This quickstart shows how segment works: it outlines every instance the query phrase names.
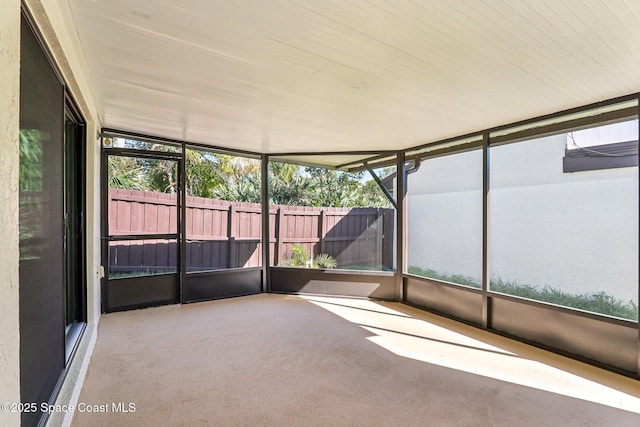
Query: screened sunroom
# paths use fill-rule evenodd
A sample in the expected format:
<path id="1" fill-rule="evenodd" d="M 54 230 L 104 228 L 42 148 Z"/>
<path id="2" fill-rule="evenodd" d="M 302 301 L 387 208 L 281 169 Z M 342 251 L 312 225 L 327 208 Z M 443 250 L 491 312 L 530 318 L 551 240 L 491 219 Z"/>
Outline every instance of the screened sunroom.
<path id="1" fill-rule="evenodd" d="M 431 419 L 435 425 L 466 424 L 633 425 L 640 419 L 639 224 L 638 116 L 640 109 L 640 6 L 628 1 L 522 2 L 460 0 L 453 2 L 200 1 L 150 1 L 10 0 L 0 4 L 1 133 L 0 146 L 2 265 L 0 276 L 1 425 L 416 425 Z"/>

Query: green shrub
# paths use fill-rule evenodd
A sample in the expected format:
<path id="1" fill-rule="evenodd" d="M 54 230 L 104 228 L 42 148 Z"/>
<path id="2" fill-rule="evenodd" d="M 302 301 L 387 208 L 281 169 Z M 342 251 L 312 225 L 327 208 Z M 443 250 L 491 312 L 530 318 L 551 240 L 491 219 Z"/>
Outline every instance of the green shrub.
<path id="1" fill-rule="evenodd" d="M 305 267 L 310 258 L 311 258 L 308 250 L 304 246 L 295 244 L 297 245 L 293 245 L 291 252 L 290 265 L 294 267 Z"/>
<path id="2" fill-rule="evenodd" d="M 337 264 L 336 260 L 331 256 L 325 253 L 321 253 L 314 258 L 313 265 L 316 268 L 336 268 Z"/>
<path id="3" fill-rule="evenodd" d="M 302 245 L 297 244 L 292 246 L 291 257 L 280 262 L 280 266 L 303 267 L 308 267 L 310 263 L 313 268 L 337 268 L 337 263 L 335 258 L 325 253 L 318 254 L 314 259 L 312 259 L 308 250 Z"/>

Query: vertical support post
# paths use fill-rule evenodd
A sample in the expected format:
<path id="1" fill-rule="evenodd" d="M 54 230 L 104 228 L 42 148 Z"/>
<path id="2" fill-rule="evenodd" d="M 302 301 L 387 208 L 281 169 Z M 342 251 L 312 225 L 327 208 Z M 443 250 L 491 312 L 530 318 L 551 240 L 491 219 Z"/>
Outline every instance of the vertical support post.
<path id="1" fill-rule="evenodd" d="M 639 378 L 640 376 L 640 319 L 638 319 L 637 324 L 638 329 L 637 350 L 637 368 L 636 373 Z M 638 104 L 637 107 L 637 118 L 640 119 L 640 95 L 637 99 Z M 637 283 L 638 289 L 637 288 L 638 294 L 638 301 L 640 304 L 640 283 Z M 640 120 L 638 120 L 638 130 L 637 139 L 640 139 Z M 639 180 L 640 178 L 640 168 L 638 168 Z M 638 238 L 640 241 L 640 233 Z M 640 270 L 639 272 L 639 278 L 640 276 Z M 639 199 L 640 202 L 640 196 Z M 640 205 L 639 208 L 640 210 Z"/>
<path id="2" fill-rule="evenodd" d="M 184 292 L 183 292 L 186 281 L 187 269 L 187 253 L 186 218 L 186 211 L 187 205 L 186 201 L 187 197 L 186 186 L 186 146 L 184 142 L 181 144 L 182 152 L 182 158 L 178 164 L 179 169 L 178 178 L 179 187 L 178 202 L 178 228 L 179 262 L 179 298 L 181 302 L 184 302 L 183 297 Z"/>
<path id="3" fill-rule="evenodd" d="M 488 261 L 489 235 L 489 202 L 490 180 L 490 168 L 489 133 L 485 132 L 483 135 L 483 210 L 482 251 L 482 314 L 481 318 L 482 322 L 482 326 L 485 330 L 490 328 L 491 320 L 490 303 L 488 293 L 489 290 L 490 276 Z"/>
<path id="4" fill-rule="evenodd" d="M 406 269 L 406 218 L 407 208 L 406 185 L 406 177 L 405 156 L 405 152 L 397 152 L 397 158 L 396 169 L 397 189 L 396 204 L 397 202 L 396 214 L 397 218 L 396 223 L 396 295 L 399 302 L 404 301 L 404 293 L 403 276 Z"/>
<path id="5" fill-rule="evenodd" d="M 269 181 L 268 176 L 269 156 L 264 153 L 261 157 L 261 196 L 262 218 L 262 292 L 270 292 L 271 288 L 270 283 L 270 276 L 269 272 L 270 264 L 270 238 L 269 225 L 270 221 L 269 190 Z"/>
<path id="6" fill-rule="evenodd" d="M 109 251 L 108 228 L 110 211 L 109 207 L 108 184 L 108 155 L 103 147 L 103 136 L 100 137 L 101 149 L 101 161 L 99 174 L 100 176 L 100 182 L 101 196 L 100 194 L 101 208 L 100 224 L 101 232 L 101 264 L 104 269 L 104 275 L 100 280 L 100 294 L 101 312 L 104 313 L 108 310 L 109 305 L 108 296 L 109 262 Z"/>

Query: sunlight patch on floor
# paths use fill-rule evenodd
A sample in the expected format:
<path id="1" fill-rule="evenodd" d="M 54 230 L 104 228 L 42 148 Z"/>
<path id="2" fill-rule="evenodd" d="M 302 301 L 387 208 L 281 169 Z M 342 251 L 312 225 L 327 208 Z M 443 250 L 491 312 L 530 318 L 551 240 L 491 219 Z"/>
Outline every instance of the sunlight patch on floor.
<path id="1" fill-rule="evenodd" d="M 359 325 L 373 335 L 368 340 L 399 356 L 469 373 L 563 395 L 633 412 L 640 413 L 640 393 L 630 394 L 580 375 L 580 371 L 600 371 L 597 376 L 614 381 L 623 390 L 637 390 L 637 381 L 577 362 L 516 341 L 490 334 L 491 342 L 507 342 L 509 349 L 518 348 L 516 353 L 486 342 L 482 338 L 490 336 L 487 332 L 463 325 L 464 333 L 456 332 L 423 319 L 417 318 L 389 307 L 392 303 L 378 303 L 366 300 L 314 296 L 302 298 L 352 323 Z M 571 365 L 571 372 L 560 367 Z"/>

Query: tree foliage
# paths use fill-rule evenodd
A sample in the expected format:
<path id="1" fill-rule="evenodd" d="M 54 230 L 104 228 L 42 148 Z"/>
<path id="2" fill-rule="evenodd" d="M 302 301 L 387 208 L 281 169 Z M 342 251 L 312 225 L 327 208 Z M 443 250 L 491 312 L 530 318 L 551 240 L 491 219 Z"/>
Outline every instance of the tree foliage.
<path id="1" fill-rule="evenodd" d="M 390 207 L 390 203 L 373 179 L 366 180 L 364 172 L 352 173 L 316 167 L 307 167 L 272 161 L 269 165 L 269 200 L 271 204 L 341 207 Z M 259 203 L 261 199 L 261 175 L 260 164 L 258 160 L 208 152 L 202 150 L 186 149 L 186 187 L 187 195 L 224 200 Z M 113 188 L 135 189 L 171 193 L 178 192 L 178 173 L 175 162 L 127 157 L 109 156 L 109 186 Z"/>
<path id="2" fill-rule="evenodd" d="M 108 161 L 108 184 L 110 188 L 116 188 L 132 190 L 134 189 L 143 191 L 151 189 L 149 180 L 147 179 L 145 170 L 149 168 L 144 161 L 129 157 L 109 156 Z"/>
<path id="3" fill-rule="evenodd" d="M 269 187 L 270 203 L 276 204 L 324 207 L 391 207 L 389 202 L 377 184 L 373 179 L 366 180 L 364 172 L 353 173 L 317 167 L 305 167 L 288 164 L 272 162 L 269 168 Z"/>
<path id="4" fill-rule="evenodd" d="M 20 191 L 42 191 L 42 173 L 43 169 L 42 158 L 42 149 L 41 134 L 39 130 L 35 129 L 21 129 L 19 136 L 19 154 L 20 158 L 19 165 L 19 185 Z"/>

